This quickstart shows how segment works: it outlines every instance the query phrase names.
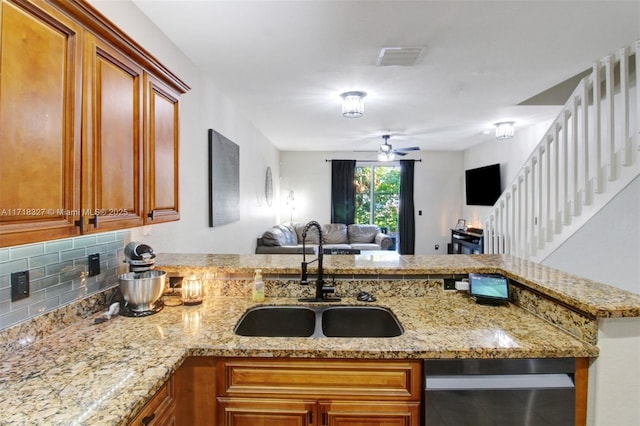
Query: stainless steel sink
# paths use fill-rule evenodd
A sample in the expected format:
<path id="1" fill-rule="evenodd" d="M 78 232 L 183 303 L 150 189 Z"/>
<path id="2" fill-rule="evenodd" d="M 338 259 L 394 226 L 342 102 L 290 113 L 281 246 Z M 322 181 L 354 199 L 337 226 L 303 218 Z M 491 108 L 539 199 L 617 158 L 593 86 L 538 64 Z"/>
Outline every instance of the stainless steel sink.
<path id="1" fill-rule="evenodd" d="M 316 326 L 316 312 L 312 309 L 301 306 L 260 306 L 249 310 L 242 316 L 234 330 L 236 334 L 244 336 L 285 337 L 308 337 L 314 334 Z"/>
<path id="2" fill-rule="evenodd" d="M 240 319 L 234 330 L 236 334 L 244 336 L 279 337 L 395 337 L 403 334 L 403 329 L 394 314 L 387 308 L 367 306 L 305 306 L 289 305 L 287 306 L 260 306 L 249 309 Z"/>
<path id="3" fill-rule="evenodd" d="M 395 337 L 403 334 L 403 329 L 393 313 L 388 309 L 380 307 L 356 306 L 337 306 L 325 308 L 322 315 L 322 328 L 323 334 L 327 337 Z"/>

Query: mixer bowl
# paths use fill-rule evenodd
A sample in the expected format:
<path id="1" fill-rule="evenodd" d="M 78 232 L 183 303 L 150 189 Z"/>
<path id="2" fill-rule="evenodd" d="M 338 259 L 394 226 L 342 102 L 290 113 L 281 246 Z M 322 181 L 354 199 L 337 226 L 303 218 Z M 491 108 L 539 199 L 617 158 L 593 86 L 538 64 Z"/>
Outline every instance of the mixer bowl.
<path id="1" fill-rule="evenodd" d="M 150 270 L 142 272 L 131 272 L 119 275 L 119 284 L 120 290 L 125 301 L 130 309 L 135 312 L 141 312 L 150 311 L 154 308 L 154 304 L 162 295 L 165 287 L 166 271 Z"/>

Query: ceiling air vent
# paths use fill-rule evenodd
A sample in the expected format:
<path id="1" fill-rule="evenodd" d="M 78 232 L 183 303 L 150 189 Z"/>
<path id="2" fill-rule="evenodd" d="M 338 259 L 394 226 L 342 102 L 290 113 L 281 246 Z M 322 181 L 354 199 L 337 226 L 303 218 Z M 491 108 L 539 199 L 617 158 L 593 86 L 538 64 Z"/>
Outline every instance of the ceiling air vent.
<path id="1" fill-rule="evenodd" d="M 422 54 L 424 48 L 418 47 L 389 47 L 381 49 L 377 62 L 377 66 L 410 66 L 415 65 Z"/>

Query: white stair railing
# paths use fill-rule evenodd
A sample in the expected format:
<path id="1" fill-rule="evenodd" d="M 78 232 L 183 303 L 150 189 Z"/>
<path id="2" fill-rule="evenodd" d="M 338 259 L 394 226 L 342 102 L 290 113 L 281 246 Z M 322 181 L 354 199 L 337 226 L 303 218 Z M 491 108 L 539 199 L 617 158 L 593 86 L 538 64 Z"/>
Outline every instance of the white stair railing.
<path id="1" fill-rule="evenodd" d="M 640 173 L 639 161 L 640 141 L 640 97 L 637 92 L 640 85 L 640 40 L 631 48 L 627 47 L 594 63 L 592 73 L 582 80 L 512 183 L 506 189 L 496 203 L 485 221 L 484 253 L 504 253 L 540 262 L 579 228 Z"/>

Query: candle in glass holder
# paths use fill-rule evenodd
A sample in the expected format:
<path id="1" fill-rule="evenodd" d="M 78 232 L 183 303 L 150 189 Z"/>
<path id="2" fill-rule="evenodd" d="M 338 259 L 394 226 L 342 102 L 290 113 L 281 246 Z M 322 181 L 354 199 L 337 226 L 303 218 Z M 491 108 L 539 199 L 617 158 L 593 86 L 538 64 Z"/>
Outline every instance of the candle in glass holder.
<path id="1" fill-rule="evenodd" d="M 196 305 L 202 303 L 203 299 L 203 295 L 204 291 L 202 281 L 193 275 L 182 280 L 182 299 L 184 305 Z"/>

